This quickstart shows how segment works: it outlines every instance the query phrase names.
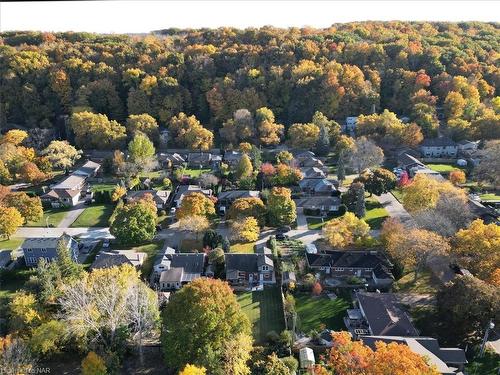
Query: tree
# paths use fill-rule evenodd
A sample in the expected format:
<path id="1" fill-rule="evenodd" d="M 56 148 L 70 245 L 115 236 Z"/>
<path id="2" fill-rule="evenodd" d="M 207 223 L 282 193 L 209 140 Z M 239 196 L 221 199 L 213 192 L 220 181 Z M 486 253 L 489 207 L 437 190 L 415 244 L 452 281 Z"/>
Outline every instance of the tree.
<path id="1" fill-rule="evenodd" d="M 262 373 L 264 375 L 291 375 L 292 373 L 282 360 L 273 352 L 272 354 L 268 356 L 264 362 L 264 366 Z"/>
<path id="2" fill-rule="evenodd" d="M 414 280 L 416 281 L 419 273 L 427 264 L 431 257 L 449 253 L 450 247 L 447 240 L 435 233 L 426 230 L 413 228 L 415 229 L 409 229 L 401 236 L 392 236 L 387 242 L 387 252 L 395 259 L 405 266 L 413 269 L 414 273 Z"/>
<path id="3" fill-rule="evenodd" d="M 484 332 L 484 329 L 492 317 L 497 324 L 500 312 L 500 293 L 499 289 L 471 276 L 458 276 L 450 283 L 446 284 L 444 288 L 439 291 L 437 295 L 437 301 L 438 317 L 442 325 L 442 331 L 441 336 L 446 338 L 448 342 L 455 344 L 462 342 L 478 343 Z"/>
<path id="4" fill-rule="evenodd" d="M 293 155 L 288 151 L 281 151 L 277 154 L 276 158 L 277 162 L 281 164 L 285 164 L 289 165 L 289 164 L 293 159 Z"/>
<path id="5" fill-rule="evenodd" d="M 5 165 L 5 164 L 1 159 L 0 162 L 0 184 L 4 184 L 6 185 L 10 183 L 12 179 L 12 177 L 9 170 Z"/>
<path id="6" fill-rule="evenodd" d="M 113 120 L 109 120 L 107 116 L 102 114 L 97 114 L 89 112 L 79 112 L 73 114 L 70 119 L 70 124 L 75 136 L 75 141 L 78 146 L 85 149 L 93 148 L 98 149 L 106 149 L 108 150 L 121 148 L 126 138 L 126 128 L 121 125 L 117 122 Z"/>
<path id="7" fill-rule="evenodd" d="M 41 324 L 33 330 L 29 343 L 29 347 L 33 353 L 44 356 L 58 353 L 62 348 L 65 342 L 65 334 L 66 328 L 63 322 L 56 320 L 51 320 Z"/>
<path id="8" fill-rule="evenodd" d="M 346 155 L 347 159 L 347 163 L 349 167 L 357 171 L 360 175 L 362 171 L 368 168 L 372 168 L 378 166 L 383 162 L 384 158 L 384 154 L 381 148 L 377 146 L 371 141 L 365 137 L 361 137 L 356 140 L 352 149 L 348 151 Z"/>
<path id="9" fill-rule="evenodd" d="M 28 293 L 21 291 L 15 294 L 9 304 L 10 318 L 10 328 L 16 331 L 30 331 L 35 327 L 39 325 L 42 319 L 42 313 L 35 295 L 31 293 Z"/>
<path id="10" fill-rule="evenodd" d="M 374 194 L 379 196 L 384 193 L 390 192 L 392 190 L 396 187 L 396 177 L 393 173 L 386 169 L 382 168 L 375 168 L 368 173 L 361 175 L 360 178 L 361 182 L 364 184 L 365 188 L 370 194 Z"/>
<path id="11" fill-rule="evenodd" d="M 361 242 L 369 238 L 370 226 L 363 220 L 357 218 L 352 212 L 347 212 L 342 217 L 331 220 L 323 226 L 323 235 L 330 245 L 334 247 L 343 248 L 347 247 L 347 246 Z"/>
<path id="12" fill-rule="evenodd" d="M 480 156 L 480 160 L 479 165 L 475 166 L 473 171 L 474 175 L 478 180 L 488 182 L 494 184 L 495 187 L 500 185 L 500 141 L 488 141 L 485 145 L 484 149 L 479 151 Z"/>
<path id="13" fill-rule="evenodd" d="M 220 134 L 223 139 L 227 142 L 230 147 L 236 145 L 242 141 L 252 140 L 256 132 L 254 119 L 251 113 L 248 109 L 237 109 L 233 114 L 233 118 L 228 120 L 222 124 L 224 125 L 220 130 Z"/>
<path id="14" fill-rule="evenodd" d="M 33 183 L 37 184 L 45 180 L 48 177 L 42 172 L 40 170 L 36 164 L 32 162 L 25 162 L 21 167 L 19 171 L 19 176 L 22 181 L 29 183 Z"/>
<path id="15" fill-rule="evenodd" d="M 256 123 L 260 142 L 264 145 L 274 145 L 279 144 L 284 130 L 284 126 L 280 124 L 275 123 L 275 118 L 273 113 L 268 107 L 263 107 L 256 110 Z"/>
<path id="16" fill-rule="evenodd" d="M 461 170 L 454 170 L 450 172 L 449 177 L 450 182 L 455 185 L 463 184 L 466 182 L 466 178 L 465 173 Z"/>
<path id="17" fill-rule="evenodd" d="M 0 206 L 0 237 L 4 237 L 9 239 L 12 234 L 14 234 L 18 227 L 22 225 L 24 221 L 22 216 L 16 208 L 12 207 L 6 207 Z"/>
<path id="18" fill-rule="evenodd" d="M 266 207 L 261 199 L 256 197 L 251 197 L 247 198 L 240 198 L 235 200 L 232 204 L 228 211 L 228 217 L 234 220 L 243 218 L 248 217 L 254 217 L 258 222 L 261 227 L 265 224 Z"/>
<path id="19" fill-rule="evenodd" d="M 114 190 L 112 194 L 111 199 L 114 202 L 116 202 L 126 195 L 127 191 L 125 187 L 117 185 Z"/>
<path id="20" fill-rule="evenodd" d="M 446 97 L 444 103 L 444 110 L 445 114 L 448 119 L 453 119 L 458 118 L 462 116 L 465 110 L 466 102 L 462 95 L 458 92 L 454 91 L 450 91 Z"/>
<path id="21" fill-rule="evenodd" d="M 213 143 L 213 133 L 203 127 L 194 115 L 188 117 L 185 113 L 181 112 L 176 116 L 172 117 L 169 124 L 169 128 L 172 137 L 177 145 L 181 147 L 186 147 L 193 150 L 207 150 L 211 148 Z"/>
<path id="22" fill-rule="evenodd" d="M 299 181 L 303 178 L 302 174 L 299 169 L 293 168 L 288 165 L 279 163 L 276 168 L 276 174 L 273 179 L 275 185 L 286 186 L 293 185 L 297 185 Z"/>
<path id="23" fill-rule="evenodd" d="M 459 262 L 476 276 L 483 280 L 488 280 L 495 271 L 499 268 L 500 262 L 500 228 L 494 223 L 486 224 L 480 219 L 476 219 L 470 224 L 468 228 L 459 230 L 452 240 L 452 244 L 451 253 L 458 258 Z"/>
<path id="24" fill-rule="evenodd" d="M 250 325 L 248 319 L 241 309 L 232 290 L 226 282 L 216 279 L 199 278 L 186 285 L 172 297 L 163 312 L 164 332 L 162 340 L 166 363 L 171 367 L 180 368 L 189 363 L 205 367 L 210 374 L 244 374 L 248 372 L 244 365 L 237 367 L 247 371 L 235 371 L 236 369 L 228 367 L 224 360 L 229 350 L 226 343 L 231 342 L 231 352 L 238 351 L 238 341 L 243 347 L 247 347 L 245 336 L 251 336 Z M 237 336 L 242 340 L 236 341 Z"/>
<path id="25" fill-rule="evenodd" d="M 5 337 L 0 337 L 0 373 L 13 374 L 25 374 L 30 373 L 34 369 L 36 362 L 24 341 L 19 338 L 13 338 L 10 334 Z"/>
<path id="26" fill-rule="evenodd" d="M 249 154 L 252 148 L 252 144 L 251 144 L 247 142 L 242 142 L 241 144 L 240 142 L 238 149 L 243 153 Z"/>
<path id="27" fill-rule="evenodd" d="M 330 150 L 330 140 L 329 136 L 328 131 L 325 126 L 321 126 L 317 142 L 315 146 L 315 153 L 320 156 L 327 156 Z"/>
<path id="28" fill-rule="evenodd" d="M 203 173 L 199 176 L 198 181 L 199 185 L 203 188 L 208 188 L 217 186 L 219 182 L 219 180 L 214 174 L 208 173 Z"/>
<path id="29" fill-rule="evenodd" d="M 136 132 L 132 140 L 128 146 L 128 150 L 132 161 L 139 166 L 143 166 L 154 157 L 155 153 L 155 149 L 153 144 L 145 134 L 141 132 Z"/>
<path id="30" fill-rule="evenodd" d="M 126 127 L 128 135 L 134 136 L 137 132 L 141 132 L 147 135 L 148 138 L 154 141 L 159 138 L 159 133 L 157 121 L 153 117 L 146 113 L 135 115 L 129 115 L 126 122 Z"/>
<path id="31" fill-rule="evenodd" d="M 177 220 L 187 216 L 202 216 L 209 217 L 215 215 L 215 209 L 214 202 L 203 194 L 198 192 L 195 192 L 188 194 L 183 198 L 180 206 L 176 213 Z"/>
<path id="32" fill-rule="evenodd" d="M 222 242 L 222 236 L 214 230 L 211 229 L 206 231 L 203 237 L 203 247 L 209 247 L 210 249 L 214 249 L 218 247 Z"/>
<path id="33" fill-rule="evenodd" d="M 182 371 L 179 372 L 179 375 L 205 375 L 206 373 L 206 369 L 203 367 L 198 367 L 193 365 L 187 364 Z"/>
<path id="34" fill-rule="evenodd" d="M 78 150 L 67 141 L 60 141 L 54 140 L 42 151 L 42 155 L 46 156 L 54 168 L 61 168 L 66 170 L 70 168 L 74 165 L 75 161 L 81 157 L 82 151 Z"/>
<path id="35" fill-rule="evenodd" d="M 340 183 L 341 185 L 345 179 L 345 172 L 344 157 L 339 157 L 337 165 L 337 178 Z"/>
<path id="36" fill-rule="evenodd" d="M 312 294 L 316 296 L 319 296 L 321 293 L 323 289 L 320 283 L 319 282 L 315 282 L 312 288 Z"/>
<path id="37" fill-rule="evenodd" d="M 121 243 L 136 244 L 152 240 L 156 231 L 156 221 L 157 217 L 156 212 L 154 214 L 149 206 L 143 203 L 137 202 L 138 203 L 128 204 L 121 207 L 117 207 L 115 215 L 110 227 L 110 231 Z"/>
<path id="38" fill-rule="evenodd" d="M 251 177 L 253 174 L 253 167 L 250 159 L 248 155 L 247 154 L 243 154 L 237 166 L 235 173 L 235 177 L 239 180 L 245 178 Z"/>
<path id="39" fill-rule="evenodd" d="M 82 369 L 82 375 L 107 375 L 107 368 L 103 359 L 99 355 L 92 351 L 87 354 L 87 355 L 82 361 L 81 365 Z"/>
<path id="40" fill-rule="evenodd" d="M 17 129 L 13 129 L 8 131 L 0 138 L 0 144 L 10 143 L 16 146 L 21 144 L 28 137 L 28 133 L 26 131 Z"/>
<path id="41" fill-rule="evenodd" d="M 252 242 L 256 241 L 259 237 L 260 231 L 259 225 L 257 221 L 254 217 L 249 216 L 241 219 L 234 220 L 231 225 L 231 237 L 234 241 L 241 242 Z"/>
<path id="42" fill-rule="evenodd" d="M 29 221 L 37 221 L 41 219 L 43 215 L 43 210 L 41 201 L 40 197 L 29 197 L 26 193 L 22 192 L 15 192 L 7 195 L 3 202 L 8 206 L 13 207 L 20 213 L 23 218 L 25 223 Z"/>
<path id="43" fill-rule="evenodd" d="M 269 224 L 273 226 L 277 226 L 288 225 L 292 224 L 296 219 L 296 207 L 295 203 L 291 198 L 291 193 L 290 189 L 282 187 L 274 187 L 271 191 L 269 195 L 267 203 L 269 219 Z"/>
<path id="44" fill-rule="evenodd" d="M 365 188 L 362 182 L 353 182 L 350 186 L 348 190 L 342 197 L 342 202 L 347 206 L 348 210 L 354 212 L 359 219 L 365 216 L 366 209 L 365 204 Z"/>
<path id="45" fill-rule="evenodd" d="M 288 136 L 291 147 L 302 149 L 311 149 L 317 144 L 320 132 L 320 130 L 318 126 L 312 123 L 304 124 L 297 123 L 290 126 L 288 130 Z"/>
<path id="46" fill-rule="evenodd" d="M 204 233 L 210 226 L 210 224 L 206 216 L 198 215 L 193 215 L 189 216 L 184 216 L 179 219 L 178 226 L 180 230 L 189 231 L 195 233 L 197 239 L 200 233 Z"/>

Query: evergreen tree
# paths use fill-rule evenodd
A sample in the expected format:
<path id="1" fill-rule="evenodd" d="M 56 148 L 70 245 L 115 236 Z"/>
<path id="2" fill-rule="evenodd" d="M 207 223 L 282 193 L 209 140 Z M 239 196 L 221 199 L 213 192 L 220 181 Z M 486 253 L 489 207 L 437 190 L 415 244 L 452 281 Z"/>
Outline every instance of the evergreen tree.
<path id="1" fill-rule="evenodd" d="M 64 236 L 59 240 L 57 247 L 57 259 L 56 263 L 59 269 L 59 271 L 62 277 L 75 280 L 80 276 L 83 271 L 81 265 L 75 262 L 72 258 L 70 251 L 72 250 L 67 248 L 67 247 L 70 240 L 69 236 L 62 235 Z"/>
<path id="2" fill-rule="evenodd" d="M 356 196 L 355 213 L 358 218 L 362 218 L 364 217 L 366 212 L 365 201 L 365 192 L 364 185 L 360 183 L 361 187 L 360 188 L 356 190 Z"/>
<path id="3" fill-rule="evenodd" d="M 225 236 L 222 241 L 221 243 L 221 247 L 224 251 L 226 253 L 230 251 L 230 242 L 227 236 Z"/>
<path id="4" fill-rule="evenodd" d="M 328 155 L 330 148 L 330 141 L 329 137 L 328 130 L 323 124 L 320 128 L 320 131 L 319 136 L 317 142 L 315 146 L 315 153 L 320 156 L 324 156 Z"/>
<path id="5" fill-rule="evenodd" d="M 343 158 L 342 154 L 341 154 L 338 160 L 337 167 L 337 178 L 341 184 L 345 179 L 345 167 Z"/>

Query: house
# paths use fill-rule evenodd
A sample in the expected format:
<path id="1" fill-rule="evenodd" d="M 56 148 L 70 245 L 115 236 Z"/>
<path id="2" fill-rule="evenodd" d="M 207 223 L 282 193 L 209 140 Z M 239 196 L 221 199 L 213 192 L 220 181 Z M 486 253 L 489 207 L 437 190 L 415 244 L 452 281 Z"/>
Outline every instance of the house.
<path id="1" fill-rule="evenodd" d="M 311 348 L 305 347 L 306 348 L 301 348 L 299 352 L 300 366 L 303 369 L 307 369 L 312 368 L 315 364 L 315 359 L 314 352 Z"/>
<path id="2" fill-rule="evenodd" d="M 232 151 L 226 151 L 224 154 L 224 156 L 223 161 L 230 166 L 237 166 L 242 156 L 242 152 L 238 151 L 230 150 Z"/>
<path id="3" fill-rule="evenodd" d="M 299 160 L 295 159 L 294 163 L 294 167 L 295 166 L 302 169 L 303 168 L 315 168 L 319 169 L 325 173 L 327 172 L 327 169 L 324 164 L 320 159 L 313 157 L 301 160 Z"/>
<path id="4" fill-rule="evenodd" d="M 438 372 L 445 375 L 461 374 L 467 361 L 464 350 L 457 348 L 441 348 L 438 342 L 435 338 L 425 337 L 412 337 L 390 336 L 362 336 L 361 339 L 365 345 L 369 346 L 371 349 L 376 350 L 375 342 L 383 342 L 387 344 L 392 343 L 402 344 L 408 346 L 411 351 L 426 358 L 429 364 L 435 366 Z"/>
<path id="5" fill-rule="evenodd" d="M 347 328 L 356 339 L 362 336 L 395 336 L 412 337 L 420 335 L 406 313 L 398 306 L 398 302 L 395 296 L 391 293 L 383 293 L 357 292 L 355 297 L 358 308 L 346 310 L 348 315 L 344 320 Z"/>
<path id="6" fill-rule="evenodd" d="M 274 263 L 270 256 L 263 254 L 244 254 L 233 253 L 229 254 L 225 254 L 225 262 L 226 280 L 232 285 L 250 286 L 256 284 L 273 284 L 276 282 L 274 270 Z"/>
<path id="7" fill-rule="evenodd" d="M 307 263 L 310 268 L 321 272 L 324 276 L 329 278 L 344 279 L 356 277 L 364 280 L 364 284 L 367 284 L 369 288 L 376 289 L 386 289 L 390 288 L 394 280 L 391 270 L 394 267 L 384 254 L 378 251 L 328 251 L 324 253 L 314 253 L 306 252 L 306 257 Z"/>
<path id="8" fill-rule="evenodd" d="M 228 191 L 224 191 L 220 193 L 217 198 L 217 202 L 220 207 L 230 207 L 233 202 L 238 199 L 243 198 L 259 198 L 261 192 L 250 190 L 230 190 Z"/>
<path id="9" fill-rule="evenodd" d="M 49 262 L 55 260 L 57 257 L 57 248 L 60 242 L 63 242 L 72 259 L 76 262 L 79 254 L 79 249 L 77 241 L 72 237 L 64 233 L 61 237 L 30 238 L 26 239 L 21 246 L 24 256 L 26 266 L 31 267 L 35 267 L 42 258 Z"/>
<path id="10" fill-rule="evenodd" d="M 96 175 L 100 168 L 100 164 L 94 162 L 89 160 L 83 165 L 57 184 L 53 186 L 49 192 L 41 196 L 42 201 L 50 203 L 52 207 L 71 207 L 77 205 L 80 199 L 88 178 Z"/>
<path id="11" fill-rule="evenodd" d="M 204 189 L 197 185 L 179 185 L 176 190 L 174 196 L 173 200 L 175 208 L 176 207 L 180 207 L 182 201 L 184 197 L 188 194 L 196 192 L 202 193 L 208 197 L 212 197 L 212 190 L 210 189 Z"/>
<path id="12" fill-rule="evenodd" d="M 300 198 L 295 200 L 296 206 L 297 208 L 301 208 L 305 211 L 315 211 L 317 215 L 323 215 L 321 216 L 337 213 L 341 204 L 341 200 L 339 197 L 329 196 L 311 196 L 309 197 Z"/>
<path id="13" fill-rule="evenodd" d="M 355 132 L 358 120 L 358 118 L 353 116 L 349 116 L 351 117 L 346 117 L 345 123 L 343 124 L 342 129 L 345 133 L 349 133 L 351 134 Z"/>
<path id="14" fill-rule="evenodd" d="M 211 153 L 196 152 L 192 152 L 188 154 L 187 161 L 189 167 L 194 168 L 211 168 L 216 167 L 221 164 L 222 159 L 220 155 L 216 155 Z"/>
<path id="15" fill-rule="evenodd" d="M 333 182 L 324 178 L 304 178 L 299 182 L 299 186 L 302 192 L 306 194 L 317 195 L 331 195 L 337 192 L 337 188 Z"/>
<path id="16" fill-rule="evenodd" d="M 411 171 L 410 176 L 414 177 L 418 175 L 424 175 L 428 177 L 433 178 L 439 181 L 445 181 L 444 177 L 438 172 L 430 169 L 426 167 L 427 168 L 422 168 L 416 169 Z"/>
<path id="17" fill-rule="evenodd" d="M 426 139 L 421 143 L 420 148 L 422 157 L 429 158 L 454 158 L 457 156 L 458 148 L 457 144 L 449 138 L 445 137 L 441 137 L 439 138 L 434 138 Z"/>
<path id="18" fill-rule="evenodd" d="M 11 255 L 11 250 L 0 250 L 0 270 L 6 267 L 11 261 L 12 260 Z"/>
<path id="19" fill-rule="evenodd" d="M 417 168 L 426 168 L 425 164 L 409 153 L 403 153 L 398 156 L 398 166 L 402 169 L 409 173 L 412 169 Z"/>
<path id="20" fill-rule="evenodd" d="M 161 273 L 159 279 L 159 287 L 161 291 L 178 290 L 184 285 L 202 276 L 203 275 L 206 263 L 206 255 L 203 253 L 177 253 L 175 254 L 169 254 L 165 257 L 168 258 L 162 263 L 165 269 Z"/>
<path id="21" fill-rule="evenodd" d="M 295 160 L 296 160 L 299 162 L 301 162 L 307 160 L 316 158 L 316 156 L 314 152 L 310 151 L 299 151 L 301 152 L 297 152 L 294 156 Z"/>
<path id="22" fill-rule="evenodd" d="M 305 168 L 301 168 L 300 171 L 304 179 L 305 178 L 317 178 L 322 179 L 326 178 L 326 174 L 325 173 L 321 168 L 315 167 L 309 167 Z"/>
<path id="23" fill-rule="evenodd" d="M 167 190 L 141 190 L 137 191 L 131 191 L 127 192 L 126 199 L 128 201 L 136 200 L 143 198 L 146 194 L 150 194 L 152 197 L 158 210 L 161 210 L 167 208 L 169 199 L 171 192 Z"/>
<path id="24" fill-rule="evenodd" d="M 142 266 L 147 257 L 147 254 L 143 252 L 136 252 L 129 250 L 111 250 L 109 251 L 103 251 L 98 254 L 93 262 L 90 267 L 91 270 L 96 269 L 103 269 L 115 267 L 118 267 L 124 264 L 128 264 L 138 269 Z"/>
<path id="25" fill-rule="evenodd" d="M 171 255 L 175 253 L 175 249 L 167 246 L 163 251 L 162 253 L 158 254 L 154 262 L 153 269 L 153 278 L 154 278 L 158 279 L 162 271 L 167 270 L 171 263 Z"/>
<path id="26" fill-rule="evenodd" d="M 158 156 L 159 162 L 168 167 L 177 167 L 182 166 L 185 162 L 186 164 L 186 159 L 185 157 L 178 153 L 160 153 Z"/>
<path id="27" fill-rule="evenodd" d="M 477 151 L 478 147 L 478 142 L 475 142 L 467 140 L 462 140 L 457 143 L 458 151 L 460 153 L 468 156 L 472 154 Z"/>

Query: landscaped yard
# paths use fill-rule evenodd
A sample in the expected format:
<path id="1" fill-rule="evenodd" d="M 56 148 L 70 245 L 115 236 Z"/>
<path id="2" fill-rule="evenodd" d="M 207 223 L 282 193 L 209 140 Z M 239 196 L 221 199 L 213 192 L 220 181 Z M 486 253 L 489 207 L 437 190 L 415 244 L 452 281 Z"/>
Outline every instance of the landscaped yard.
<path id="1" fill-rule="evenodd" d="M 307 219 L 308 229 L 313 230 L 318 230 L 322 229 L 323 225 L 330 219 L 325 219 L 314 217 L 308 217 L 307 216 L 306 221 Z"/>
<path id="2" fill-rule="evenodd" d="M 342 298 L 338 297 L 334 300 L 332 300 L 326 296 L 315 297 L 308 293 L 304 293 L 295 295 L 296 309 L 298 315 L 297 328 L 304 333 L 308 333 L 312 330 L 319 331 L 322 325 L 329 329 L 336 330 L 345 330 L 343 319 L 346 314 L 346 310 L 350 307 L 350 302 Z"/>
<path id="3" fill-rule="evenodd" d="M 210 173 L 211 171 L 211 169 L 185 169 L 184 171 L 184 175 L 188 175 L 193 178 L 199 177 L 201 174 L 206 173 Z"/>
<path id="4" fill-rule="evenodd" d="M 148 244 L 133 246 L 125 246 L 117 244 L 112 244 L 111 248 L 118 250 L 129 250 L 135 252 L 143 252 L 147 254 L 147 257 L 141 268 L 142 276 L 146 279 L 148 279 L 153 267 L 155 258 L 158 253 L 163 247 L 165 241 L 155 241 Z"/>
<path id="5" fill-rule="evenodd" d="M 70 227 L 109 227 L 109 219 L 112 214 L 114 209 L 113 205 L 98 204 L 87 207 L 82 213 L 75 221 Z"/>
<path id="6" fill-rule="evenodd" d="M 463 167 L 461 167 L 455 164 L 433 164 L 427 163 L 428 168 L 434 171 L 444 174 L 449 174 L 451 171 L 456 170 L 463 169 Z"/>
<path id="7" fill-rule="evenodd" d="M 203 244 L 202 239 L 185 238 L 181 240 L 180 247 L 180 252 L 185 252 L 189 253 L 198 250 L 200 253 L 203 249 Z"/>
<path id="8" fill-rule="evenodd" d="M 115 183 L 92 183 L 91 185 L 91 189 L 93 192 L 100 191 L 112 191 L 116 188 L 117 184 L 116 181 Z"/>
<path id="9" fill-rule="evenodd" d="M 235 253 L 254 253 L 255 243 L 256 242 L 251 242 L 249 243 L 238 243 L 232 244 L 230 248 L 230 252 Z"/>
<path id="10" fill-rule="evenodd" d="M 0 250 L 14 250 L 18 248 L 23 243 L 24 239 L 25 238 L 12 238 L 8 240 L 0 240 Z"/>
<path id="11" fill-rule="evenodd" d="M 285 329 L 283 307 L 280 293 L 278 287 L 265 287 L 263 291 L 238 293 L 237 299 L 243 311 L 248 317 L 252 325 L 252 331 L 254 338 L 258 343 L 263 343 L 266 339 L 267 332 L 274 331 L 279 333 Z"/>
<path id="12" fill-rule="evenodd" d="M 406 293 L 429 294 L 435 294 L 439 287 L 439 283 L 432 274 L 429 270 L 424 270 L 418 274 L 416 282 L 415 283 L 414 277 L 414 273 L 411 269 L 410 271 L 408 271 L 395 283 L 394 288 L 396 291 Z"/>
<path id="13" fill-rule="evenodd" d="M 370 225 L 371 229 L 380 229 L 383 222 L 389 215 L 386 209 L 382 207 L 382 205 L 377 201 L 375 197 L 366 197 L 366 212 L 363 218 L 366 222 Z"/>
<path id="14" fill-rule="evenodd" d="M 47 222 L 49 226 L 57 227 L 61 221 L 65 216 L 69 209 L 67 208 L 59 208 L 57 209 L 53 208 L 48 209 L 44 209 L 44 213 L 42 218 L 35 222 L 29 222 L 24 226 L 33 227 L 47 227 Z M 47 220 L 48 217 L 48 221 Z"/>

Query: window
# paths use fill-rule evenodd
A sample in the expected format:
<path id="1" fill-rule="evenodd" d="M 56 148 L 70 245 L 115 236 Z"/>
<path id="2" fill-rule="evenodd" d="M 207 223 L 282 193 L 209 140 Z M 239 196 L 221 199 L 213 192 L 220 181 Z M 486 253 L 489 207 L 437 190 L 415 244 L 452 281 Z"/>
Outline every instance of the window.
<path id="1" fill-rule="evenodd" d="M 41 252 L 44 253 L 46 253 L 47 248 L 46 250 L 46 248 L 41 248 Z"/>
<path id="2" fill-rule="evenodd" d="M 262 267 L 262 271 L 268 271 L 269 269 L 270 268 L 266 265 L 265 265 L 263 266 Z"/>
<path id="3" fill-rule="evenodd" d="M 33 249 L 29 248 L 25 250 L 27 250 L 27 252 L 32 252 L 32 250 Z"/>

